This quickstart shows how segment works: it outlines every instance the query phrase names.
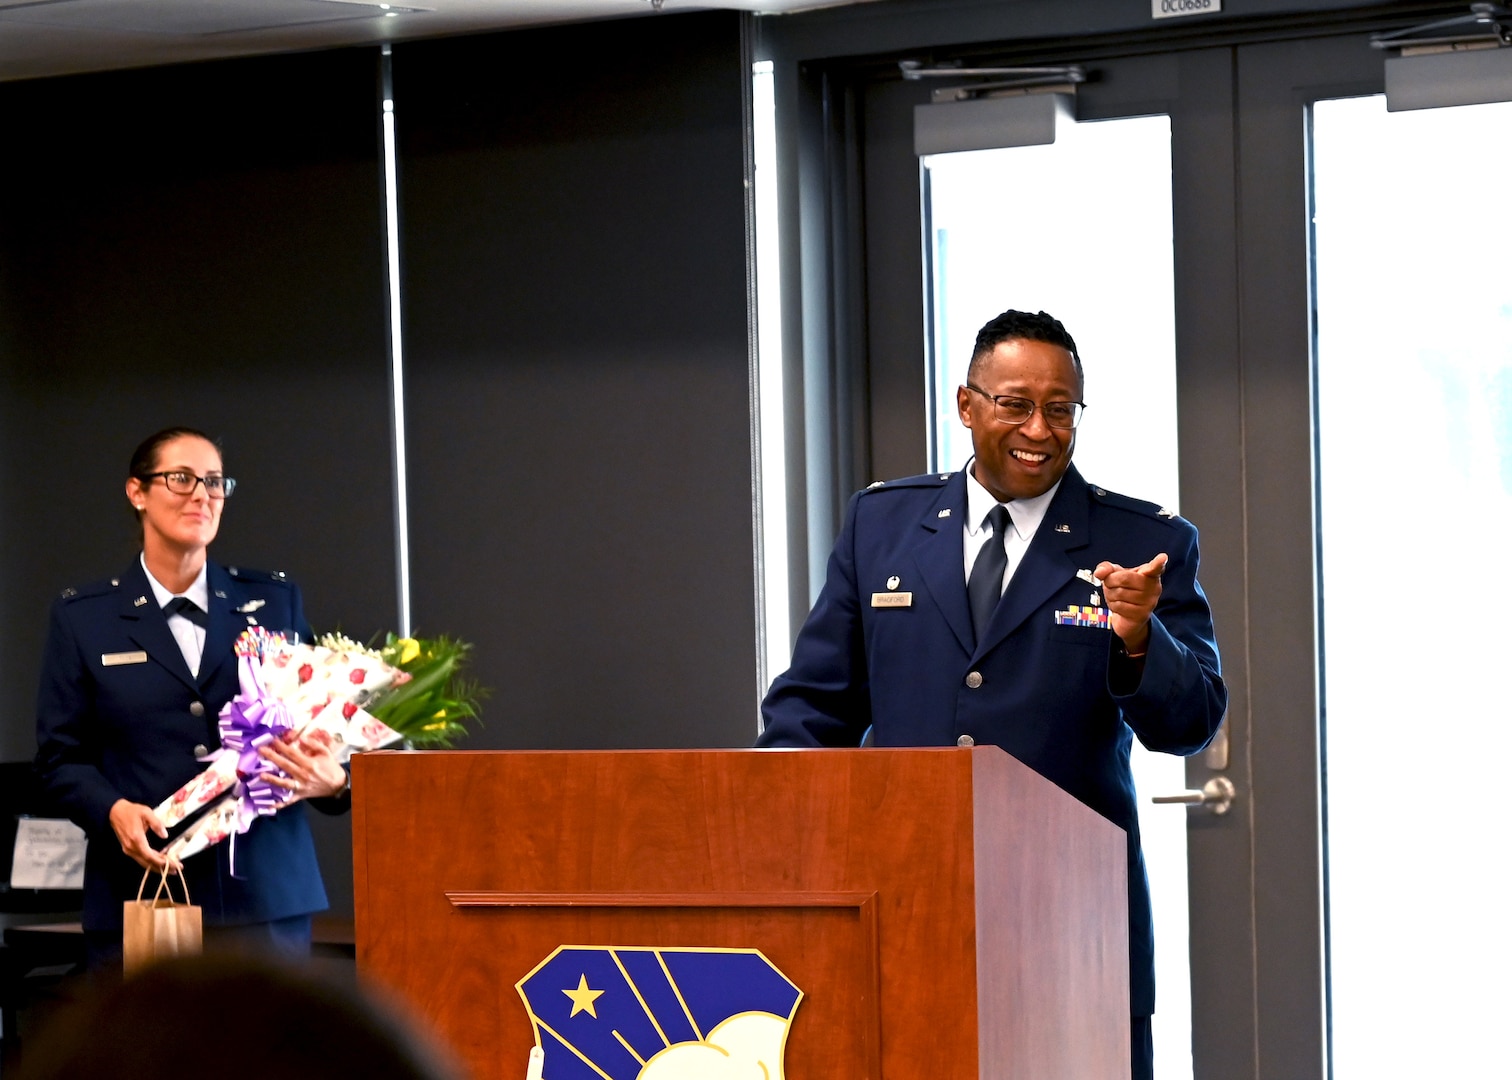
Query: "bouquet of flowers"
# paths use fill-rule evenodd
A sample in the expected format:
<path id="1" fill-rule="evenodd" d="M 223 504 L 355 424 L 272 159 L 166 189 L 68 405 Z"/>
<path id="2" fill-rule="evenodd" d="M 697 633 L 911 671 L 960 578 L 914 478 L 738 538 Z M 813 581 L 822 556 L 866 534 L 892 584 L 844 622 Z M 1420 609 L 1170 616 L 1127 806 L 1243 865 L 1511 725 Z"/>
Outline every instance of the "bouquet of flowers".
<path id="1" fill-rule="evenodd" d="M 240 689 L 219 715 L 221 748 L 202 758 L 206 769 L 162 802 L 154 811 L 169 829 L 206 811 L 164 849 L 170 860 L 180 861 L 228 838 L 233 842 L 260 816 L 274 814 L 300 796 L 266 780 L 279 770 L 257 751 L 276 738 L 286 742 L 312 734 L 327 741 L 338 760 L 345 764 L 353 753 L 404 743 L 414 746 L 446 747 L 466 732 L 466 722 L 477 718 L 476 700 L 482 693 L 457 676 L 471 646 L 449 638 L 421 639 L 388 637 L 382 649 L 371 649 L 341 635 L 326 635 L 315 644 L 291 644 L 281 634 L 250 626 L 236 642 Z"/>

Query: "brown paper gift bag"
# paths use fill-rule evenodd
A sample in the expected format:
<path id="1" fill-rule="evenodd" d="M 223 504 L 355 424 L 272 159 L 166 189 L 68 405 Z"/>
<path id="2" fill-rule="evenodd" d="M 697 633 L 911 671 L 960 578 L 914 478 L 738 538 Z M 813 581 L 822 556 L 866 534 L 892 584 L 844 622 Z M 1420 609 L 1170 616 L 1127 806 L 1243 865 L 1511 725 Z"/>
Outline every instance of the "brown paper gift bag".
<path id="1" fill-rule="evenodd" d="M 198 955 L 202 948 L 202 925 L 201 908 L 191 905 L 186 882 L 179 875 L 184 894 L 183 904 L 173 899 L 167 872 L 162 873 L 157 892 L 151 900 L 143 900 L 143 890 L 152 872 L 149 868 L 144 874 L 136 901 L 125 901 L 123 915 L 123 969 L 128 976 L 155 961 L 172 957 Z"/>

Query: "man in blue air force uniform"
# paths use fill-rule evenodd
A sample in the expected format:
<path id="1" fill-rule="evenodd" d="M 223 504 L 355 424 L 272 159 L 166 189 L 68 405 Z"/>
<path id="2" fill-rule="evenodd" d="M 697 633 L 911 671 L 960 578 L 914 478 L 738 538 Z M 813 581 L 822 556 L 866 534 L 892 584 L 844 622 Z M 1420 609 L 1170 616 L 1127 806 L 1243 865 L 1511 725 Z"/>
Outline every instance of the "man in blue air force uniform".
<path id="1" fill-rule="evenodd" d="M 830 559 L 826 583 L 797 640 L 791 668 L 774 682 L 763 704 L 762 746 L 856 746 L 870 726 L 876 746 L 997 745 L 1125 829 L 1128 836 L 1133 1076 L 1153 1075 L 1149 1019 L 1154 1010 L 1153 932 L 1129 760 L 1132 735 L 1153 750 L 1185 755 L 1199 751 L 1217 731 L 1227 704 L 1209 607 L 1197 580 L 1197 532 L 1190 523 L 1158 507 L 1088 485 L 1071 464 L 1084 384 L 1080 359 L 1070 334 L 1050 315 L 1008 311 L 982 328 L 957 402 L 960 419 L 972 432 L 974 458 L 962 472 L 877 483 L 853 497 Z"/>

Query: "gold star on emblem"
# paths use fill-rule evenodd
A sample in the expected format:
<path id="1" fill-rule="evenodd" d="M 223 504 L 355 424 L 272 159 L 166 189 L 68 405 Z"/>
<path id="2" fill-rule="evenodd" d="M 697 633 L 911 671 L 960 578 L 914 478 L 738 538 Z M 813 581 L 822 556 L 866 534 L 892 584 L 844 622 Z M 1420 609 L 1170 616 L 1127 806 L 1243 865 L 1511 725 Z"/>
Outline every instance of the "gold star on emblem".
<path id="1" fill-rule="evenodd" d="M 593 1018 L 597 1018 L 594 1001 L 606 991 L 600 990 L 593 990 L 588 987 L 585 974 L 582 974 L 577 989 L 565 989 L 561 991 L 572 1000 L 573 1006 L 569 1018 L 574 1017 L 585 1010 Z"/>

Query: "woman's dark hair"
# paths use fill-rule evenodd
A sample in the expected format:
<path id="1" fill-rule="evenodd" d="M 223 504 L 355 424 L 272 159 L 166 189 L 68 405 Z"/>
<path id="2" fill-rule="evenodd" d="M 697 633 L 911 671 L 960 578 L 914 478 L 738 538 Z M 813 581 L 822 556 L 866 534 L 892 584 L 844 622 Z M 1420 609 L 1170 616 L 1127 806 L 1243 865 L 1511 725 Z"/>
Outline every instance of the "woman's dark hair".
<path id="1" fill-rule="evenodd" d="M 136 448 L 132 455 L 128 473 L 129 478 L 146 479 L 150 473 L 156 471 L 159 453 L 163 445 L 178 438 L 185 437 L 199 438 L 215 446 L 218 452 L 223 451 L 219 441 L 196 429 L 184 425 L 166 428 L 151 435 Z"/>

